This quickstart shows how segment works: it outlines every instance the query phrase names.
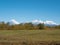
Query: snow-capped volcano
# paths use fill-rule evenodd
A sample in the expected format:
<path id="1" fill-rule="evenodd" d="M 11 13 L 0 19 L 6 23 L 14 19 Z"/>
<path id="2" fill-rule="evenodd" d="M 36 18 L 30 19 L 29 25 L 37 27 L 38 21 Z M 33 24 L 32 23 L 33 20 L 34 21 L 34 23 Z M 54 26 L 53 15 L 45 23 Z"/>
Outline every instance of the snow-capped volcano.
<path id="1" fill-rule="evenodd" d="M 38 23 L 36 24 L 41 23 L 45 23 L 43 21 L 39 20 L 33 20 L 32 23 Z"/>
<path id="2" fill-rule="evenodd" d="M 14 19 L 13 18 L 10 22 L 10 24 L 19 24 L 19 22 L 18 22 Z"/>
<path id="3" fill-rule="evenodd" d="M 44 24 L 47 24 L 56 25 L 58 24 L 53 21 L 45 21 Z"/>
<path id="4" fill-rule="evenodd" d="M 32 23 L 35 24 L 44 23 L 46 25 L 59 25 L 53 21 L 48 21 L 50 20 L 45 21 L 39 20 L 33 20 Z"/>
<path id="5" fill-rule="evenodd" d="M 34 24 L 44 23 L 46 25 L 50 26 L 59 25 L 53 21 L 48 21 L 50 20 L 46 21 L 38 20 L 32 20 L 34 21 L 30 21 Z M 21 24 L 19 22 L 14 19 L 13 18 L 10 22 L 10 24 Z M 26 21 L 25 23 L 27 23 Z M 29 22 L 28 21 L 28 23 L 29 23 Z"/>

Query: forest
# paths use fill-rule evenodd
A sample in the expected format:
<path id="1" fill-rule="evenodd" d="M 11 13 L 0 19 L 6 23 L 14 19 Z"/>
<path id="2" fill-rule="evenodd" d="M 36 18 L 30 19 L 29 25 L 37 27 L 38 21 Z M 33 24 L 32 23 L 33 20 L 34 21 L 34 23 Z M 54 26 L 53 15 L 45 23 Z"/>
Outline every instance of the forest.
<path id="1" fill-rule="evenodd" d="M 0 30 L 44 30 L 42 29 L 47 30 L 56 29 L 60 29 L 60 25 L 50 26 L 46 26 L 44 23 L 34 24 L 30 22 L 29 23 L 25 23 L 15 24 L 10 24 L 9 22 L 5 23 L 6 22 L 0 22 Z"/>

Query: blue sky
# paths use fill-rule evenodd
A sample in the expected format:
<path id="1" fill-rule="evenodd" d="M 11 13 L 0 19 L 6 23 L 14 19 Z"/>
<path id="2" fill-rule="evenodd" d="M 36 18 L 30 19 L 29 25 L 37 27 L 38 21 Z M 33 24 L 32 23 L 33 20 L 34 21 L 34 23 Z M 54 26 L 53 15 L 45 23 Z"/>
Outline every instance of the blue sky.
<path id="1" fill-rule="evenodd" d="M 60 0 L 0 0 L 0 21 L 6 21 L 7 22 L 11 20 L 12 19 L 14 19 L 18 21 L 18 22 L 22 22 L 36 20 L 36 19 L 39 20 L 43 20 L 43 21 L 47 20 L 51 20 L 59 24 L 60 24 Z"/>

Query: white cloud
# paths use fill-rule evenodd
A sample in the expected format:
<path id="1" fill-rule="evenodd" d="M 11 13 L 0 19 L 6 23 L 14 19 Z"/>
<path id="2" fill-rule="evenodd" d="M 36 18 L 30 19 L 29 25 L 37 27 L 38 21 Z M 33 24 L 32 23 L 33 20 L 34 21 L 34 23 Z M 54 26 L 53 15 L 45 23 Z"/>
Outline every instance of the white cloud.
<path id="1" fill-rule="evenodd" d="M 19 24 L 19 22 L 18 22 L 14 19 L 12 19 L 11 22 L 13 22 L 15 24 Z"/>

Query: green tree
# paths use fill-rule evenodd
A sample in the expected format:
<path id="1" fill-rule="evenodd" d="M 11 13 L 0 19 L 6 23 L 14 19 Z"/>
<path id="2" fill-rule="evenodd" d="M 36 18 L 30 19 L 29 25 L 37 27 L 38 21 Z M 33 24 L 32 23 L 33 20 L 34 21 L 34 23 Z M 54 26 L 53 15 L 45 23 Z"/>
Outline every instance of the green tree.
<path id="1" fill-rule="evenodd" d="M 7 29 L 5 28 L 6 26 L 5 22 L 1 22 L 0 25 L 0 29 L 2 30 Z"/>
<path id="2" fill-rule="evenodd" d="M 37 25 L 38 29 L 44 29 L 45 27 L 44 23 L 41 23 Z"/>
<path id="3" fill-rule="evenodd" d="M 29 30 L 33 29 L 33 24 L 31 23 L 25 23 L 24 25 L 25 29 L 29 29 Z"/>

